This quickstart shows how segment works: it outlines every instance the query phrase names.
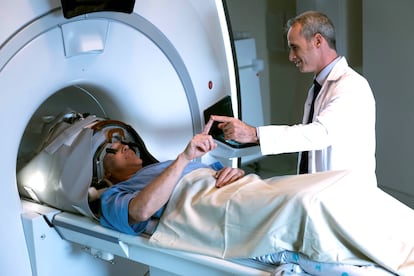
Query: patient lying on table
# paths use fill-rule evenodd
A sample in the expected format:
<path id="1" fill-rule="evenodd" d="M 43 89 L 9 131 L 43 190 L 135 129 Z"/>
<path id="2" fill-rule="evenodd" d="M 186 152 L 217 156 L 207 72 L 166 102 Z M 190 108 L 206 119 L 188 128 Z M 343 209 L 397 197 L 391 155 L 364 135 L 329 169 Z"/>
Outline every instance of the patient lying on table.
<path id="1" fill-rule="evenodd" d="M 198 162 L 192 162 L 192 160 L 201 156 L 217 146 L 210 135 L 200 134 L 193 137 L 183 152 L 173 161 L 152 164 L 143 168 L 142 161 L 133 149 L 127 143 L 115 142 L 111 143 L 106 150 L 107 153 L 103 159 L 104 173 L 105 178 L 111 182 L 118 184 L 104 193 L 101 198 L 101 224 L 129 234 L 143 233 L 146 227 L 151 218 L 159 218 L 163 211 L 165 205 L 169 199 L 174 188 L 181 177 L 196 169 L 210 167 L 206 165 Z M 219 168 L 215 174 L 216 180 L 215 187 L 221 187 L 230 183 L 244 176 L 244 171 L 239 168 Z"/>
<path id="2" fill-rule="evenodd" d="M 376 188 L 375 176 L 346 171 L 261 179 L 255 175 L 246 175 L 241 169 L 212 167 L 192 160 L 201 156 L 216 147 L 210 135 L 198 134 L 192 138 L 185 149 L 172 161 L 156 163 L 143 167 L 138 153 L 133 151 L 133 147 L 122 141 L 108 143 L 103 163 L 105 178 L 114 184 L 101 195 L 101 225 L 129 234 L 139 234 L 147 230 L 152 218 L 161 219 L 149 242 L 155 246 L 199 253 L 222 258 L 237 258 L 256 257 L 260 260 L 278 264 L 291 263 L 314 275 L 334 275 L 332 273 L 355 275 L 366 273 L 370 275 L 388 275 L 389 271 L 396 273 L 405 273 L 413 267 L 414 229 L 414 215 L 412 210 Z"/>

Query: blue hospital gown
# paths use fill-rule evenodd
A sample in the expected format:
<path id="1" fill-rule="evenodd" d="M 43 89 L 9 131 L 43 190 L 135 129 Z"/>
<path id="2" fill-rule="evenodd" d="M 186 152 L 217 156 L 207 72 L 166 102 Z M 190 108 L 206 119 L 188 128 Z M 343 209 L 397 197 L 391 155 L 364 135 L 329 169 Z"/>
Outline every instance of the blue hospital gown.
<path id="1" fill-rule="evenodd" d="M 128 222 L 128 206 L 131 199 L 132 199 L 155 178 L 173 162 L 171 161 L 164 162 L 152 164 L 143 168 L 128 180 L 121 182 L 107 189 L 101 196 L 101 210 L 100 221 L 101 225 L 124 233 L 136 235 L 142 233 L 151 219 L 131 225 Z M 183 176 L 196 169 L 211 167 L 199 162 L 190 162 L 186 167 L 182 175 Z M 160 218 L 164 209 L 164 206 L 154 214 L 152 218 Z"/>

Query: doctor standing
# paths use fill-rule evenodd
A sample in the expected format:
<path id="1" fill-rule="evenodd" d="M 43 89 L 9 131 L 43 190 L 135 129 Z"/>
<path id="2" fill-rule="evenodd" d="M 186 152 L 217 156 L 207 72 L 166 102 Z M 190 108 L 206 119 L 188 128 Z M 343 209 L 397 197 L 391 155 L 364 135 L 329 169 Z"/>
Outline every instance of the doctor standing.
<path id="1" fill-rule="evenodd" d="M 331 170 L 356 170 L 375 171 L 376 164 L 375 157 L 375 100 L 367 80 L 349 67 L 345 57 L 338 56 L 336 49 L 335 29 L 331 21 L 325 14 L 309 11 L 290 19 L 287 23 L 287 39 L 290 50 L 289 58 L 302 73 L 314 72 L 314 83 L 310 89 L 304 107 L 304 114 L 302 124 L 289 126 L 285 125 L 274 125 L 255 127 L 249 125 L 235 118 L 212 115 L 211 120 L 220 122 L 219 127 L 223 130 L 226 139 L 231 139 L 244 143 L 254 142 L 260 144 L 262 154 L 267 155 L 294 152 L 299 152 L 298 165 L 298 173 L 312 173 Z"/>

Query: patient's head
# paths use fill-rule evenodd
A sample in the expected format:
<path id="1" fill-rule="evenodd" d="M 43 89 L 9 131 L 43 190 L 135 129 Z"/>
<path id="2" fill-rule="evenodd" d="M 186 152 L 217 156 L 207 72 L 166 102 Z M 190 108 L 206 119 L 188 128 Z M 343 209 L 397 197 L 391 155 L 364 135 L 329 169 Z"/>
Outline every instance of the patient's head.
<path id="1" fill-rule="evenodd" d="M 119 142 L 114 142 L 108 150 L 103 160 L 104 176 L 113 183 L 117 183 L 128 179 L 138 171 L 142 168 L 142 159 L 139 158 L 135 151 L 128 146 L 130 145 Z"/>

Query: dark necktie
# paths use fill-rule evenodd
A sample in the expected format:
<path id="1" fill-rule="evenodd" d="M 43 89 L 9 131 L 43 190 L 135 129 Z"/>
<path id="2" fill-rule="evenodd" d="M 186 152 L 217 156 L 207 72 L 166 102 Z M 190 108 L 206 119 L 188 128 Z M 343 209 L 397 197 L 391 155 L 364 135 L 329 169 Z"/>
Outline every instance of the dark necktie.
<path id="1" fill-rule="evenodd" d="M 308 124 L 312 122 L 314 112 L 314 108 L 315 100 L 321 88 L 321 85 L 314 79 L 313 93 L 313 97 L 307 122 Z M 299 169 L 299 173 L 302 174 L 308 173 L 308 151 L 303 151 L 301 155 L 301 160 Z"/>

